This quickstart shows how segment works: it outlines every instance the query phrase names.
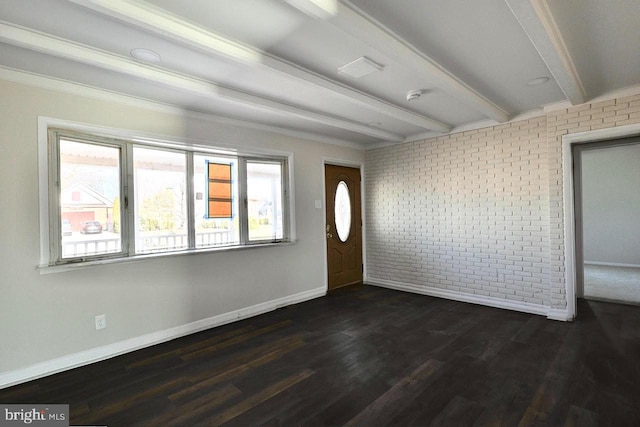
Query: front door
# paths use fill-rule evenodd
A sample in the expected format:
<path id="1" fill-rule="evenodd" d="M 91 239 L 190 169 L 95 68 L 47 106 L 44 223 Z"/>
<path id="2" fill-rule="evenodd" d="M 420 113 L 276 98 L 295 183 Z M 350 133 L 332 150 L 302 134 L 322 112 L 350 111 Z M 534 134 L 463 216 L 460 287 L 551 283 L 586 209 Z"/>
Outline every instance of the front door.
<path id="1" fill-rule="evenodd" d="M 326 212 L 327 223 L 325 228 L 327 243 L 328 285 L 329 290 L 352 284 L 361 283 L 363 279 L 362 248 L 362 228 L 360 190 L 360 169 L 325 164 Z"/>

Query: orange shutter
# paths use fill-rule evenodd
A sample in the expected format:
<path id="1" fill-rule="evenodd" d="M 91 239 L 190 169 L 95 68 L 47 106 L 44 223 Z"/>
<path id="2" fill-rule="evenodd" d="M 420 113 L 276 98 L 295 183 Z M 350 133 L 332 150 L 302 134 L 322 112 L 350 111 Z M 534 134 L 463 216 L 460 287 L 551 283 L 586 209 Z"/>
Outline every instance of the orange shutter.
<path id="1" fill-rule="evenodd" d="M 232 173 L 230 164 L 224 164 L 208 162 L 207 166 L 208 178 L 208 201 L 207 214 L 208 218 L 232 218 Z"/>

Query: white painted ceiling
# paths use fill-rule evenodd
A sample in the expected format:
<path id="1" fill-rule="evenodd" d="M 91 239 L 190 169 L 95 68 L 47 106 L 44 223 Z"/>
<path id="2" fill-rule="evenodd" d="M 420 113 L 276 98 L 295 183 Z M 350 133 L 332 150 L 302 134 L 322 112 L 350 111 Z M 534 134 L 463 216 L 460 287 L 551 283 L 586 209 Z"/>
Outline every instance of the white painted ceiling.
<path id="1" fill-rule="evenodd" d="M 1 0 L 0 5 L 0 69 L 6 77 L 18 71 L 111 91 L 191 110 L 282 129 L 326 141 L 351 143 L 366 148 L 442 134 L 478 123 L 504 122 L 552 103 L 568 101 L 576 105 L 604 94 L 640 84 L 640 0 L 401 0 L 187 0 Z M 385 67 L 381 70 L 357 79 L 337 71 L 341 66 L 364 56 Z M 144 63 L 129 56 L 133 48 L 147 48 L 161 55 L 160 63 Z M 526 82 L 539 77 L 549 77 L 547 84 L 530 87 Z M 424 90 L 419 100 L 407 101 L 407 91 Z"/>

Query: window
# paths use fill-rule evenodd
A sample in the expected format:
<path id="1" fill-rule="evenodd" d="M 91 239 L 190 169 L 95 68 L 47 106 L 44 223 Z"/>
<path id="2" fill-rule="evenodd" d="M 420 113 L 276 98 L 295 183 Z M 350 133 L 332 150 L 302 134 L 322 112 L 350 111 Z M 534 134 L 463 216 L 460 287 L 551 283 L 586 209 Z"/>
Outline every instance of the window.
<path id="1" fill-rule="evenodd" d="M 248 233 L 249 241 L 277 240 L 283 238 L 282 219 L 282 165 L 278 163 L 252 160 L 247 162 L 247 190 L 248 218 L 249 222 Z"/>
<path id="2" fill-rule="evenodd" d="M 288 240 L 288 212 L 285 207 L 288 200 L 287 157 L 229 154 L 202 147 L 184 147 L 178 144 L 143 142 L 108 138 L 51 128 L 47 144 L 49 163 L 49 265 L 160 253 L 184 252 L 215 248 L 280 242 Z"/>
<path id="3" fill-rule="evenodd" d="M 236 158 L 228 158 L 210 155 L 200 154 L 194 156 L 195 227 L 196 248 L 204 248 L 222 245 L 238 245 L 240 241 L 240 231 L 238 215 L 234 213 L 239 212 L 238 167 L 238 162 Z M 221 165 L 226 165 L 230 183 L 217 181 L 225 181 L 226 176 L 219 174 L 226 171 Z M 217 189 L 217 184 L 225 188 L 230 193 L 222 194 L 224 190 Z M 230 205 L 225 203 L 222 199 L 230 199 Z M 226 210 L 230 210 L 230 216 L 226 217 Z"/>
<path id="4" fill-rule="evenodd" d="M 59 194 L 56 221 L 59 226 L 54 228 L 59 236 L 59 245 L 55 248 L 58 260 L 66 260 L 79 257 L 100 256 L 111 254 L 122 255 L 125 249 L 122 244 L 122 234 L 119 225 L 121 217 L 120 207 L 122 175 L 122 145 L 101 143 L 61 137 L 57 145 L 59 161 L 58 181 L 60 183 L 54 194 Z"/>
<path id="5" fill-rule="evenodd" d="M 134 192 L 134 210 L 135 250 L 136 254 L 188 249 L 187 179 L 186 168 L 186 153 L 133 146 Z"/>

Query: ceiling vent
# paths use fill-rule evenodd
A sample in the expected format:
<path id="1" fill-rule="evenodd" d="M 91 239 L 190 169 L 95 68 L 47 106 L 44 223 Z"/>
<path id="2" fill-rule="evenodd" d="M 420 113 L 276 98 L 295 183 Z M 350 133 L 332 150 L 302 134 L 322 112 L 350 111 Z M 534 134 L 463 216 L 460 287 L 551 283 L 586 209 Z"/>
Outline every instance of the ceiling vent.
<path id="1" fill-rule="evenodd" d="M 412 90 L 408 91 L 406 97 L 407 101 L 413 101 L 417 100 L 423 95 L 428 92 L 425 88 L 421 90 Z"/>
<path id="2" fill-rule="evenodd" d="M 363 56 L 339 68 L 338 70 L 340 73 L 348 75 L 355 78 L 359 78 L 377 71 L 382 71 L 385 67 L 373 61 L 368 58 Z"/>

